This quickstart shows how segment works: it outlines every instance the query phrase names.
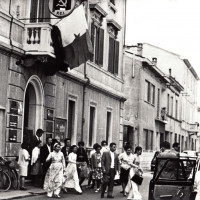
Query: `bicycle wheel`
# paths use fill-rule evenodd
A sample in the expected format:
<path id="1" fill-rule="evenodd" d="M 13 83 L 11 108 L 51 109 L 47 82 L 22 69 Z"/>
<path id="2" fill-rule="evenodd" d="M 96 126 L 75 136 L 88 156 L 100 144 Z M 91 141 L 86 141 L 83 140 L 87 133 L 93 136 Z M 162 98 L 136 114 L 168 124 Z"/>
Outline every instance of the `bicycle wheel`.
<path id="1" fill-rule="evenodd" d="M 9 190 L 11 185 L 11 180 L 8 174 L 2 170 L 0 172 L 0 192 Z"/>
<path id="2" fill-rule="evenodd" d="M 14 169 L 12 169 L 10 173 L 11 184 L 12 188 L 16 190 L 17 188 L 18 190 L 19 183 L 18 178 L 18 174 L 16 170 Z"/>

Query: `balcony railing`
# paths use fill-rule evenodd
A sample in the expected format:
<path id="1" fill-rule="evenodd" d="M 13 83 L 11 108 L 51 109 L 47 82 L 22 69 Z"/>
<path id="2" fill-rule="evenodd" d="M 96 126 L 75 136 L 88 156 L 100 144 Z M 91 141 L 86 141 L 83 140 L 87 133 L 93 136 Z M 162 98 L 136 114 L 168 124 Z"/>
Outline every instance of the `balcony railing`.
<path id="1" fill-rule="evenodd" d="M 54 55 L 54 50 L 52 45 L 51 32 L 52 27 L 50 24 L 46 23 L 40 23 L 42 24 L 36 23 L 38 24 L 32 23 L 30 23 L 25 25 L 25 35 L 24 33 L 25 38 L 23 47 L 26 52 L 26 54 L 35 55 L 46 55 L 44 54 L 51 55 L 52 57 L 56 57 Z"/>

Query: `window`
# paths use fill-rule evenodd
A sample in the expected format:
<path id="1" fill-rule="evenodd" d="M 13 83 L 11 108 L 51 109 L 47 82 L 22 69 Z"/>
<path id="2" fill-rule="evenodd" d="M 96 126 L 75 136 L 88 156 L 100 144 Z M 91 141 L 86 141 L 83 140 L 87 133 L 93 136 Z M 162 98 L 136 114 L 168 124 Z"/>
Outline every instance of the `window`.
<path id="1" fill-rule="evenodd" d="M 169 103 L 170 98 L 168 93 L 167 98 L 167 113 L 169 116 L 169 105 L 170 101 Z"/>
<path id="2" fill-rule="evenodd" d="M 107 114 L 106 130 L 106 141 L 109 142 L 111 134 L 111 112 L 108 111 Z"/>
<path id="3" fill-rule="evenodd" d="M 174 142 L 177 142 L 177 134 L 175 132 Z"/>
<path id="4" fill-rule="evenodd" d="M 143 130 L 144 134 L 144 139 L 145 137 L 144 141 L 144 145 L 143 145 L 145 148 L 145 150 L 153 150 L 153 131 L 145 129 Z"/>
<path id="5" fill-rule="evenodd" d="M 118 74 L 118 68 L 119 52 L 119 42 L 113 38 L 111 37 L 109 37 L 109 54 L 108 67 L 108 71 L 114 74 Z"/>
<path id="6" fill-rule="evenodd" d="M 30 21 L 31 23 L 38 22 L 48 22 L 51 20 L 49 19 L 50 17 L 49 4 L 49 0 L 31 0 L 31 4 Z"/>
<path id="7" fill-rule="evenodd" d="M 155 105 L 155 86 L 149 82 L 150 81 L 145 80 L 145 90 L 146 94 L 145 101 L 146 101 L 152 104 L 153 105 Z"/>
<path id="8" fill-rule="evenodd" d="M 67 138 L 71 138 L 70 139 L 72 138 L 72 134 L 74 133 L 75 121 L 75 101 L 69 100 L 68 113 L 68 134 Z"/>
<path id="9" fill-rule="evenodd" d="M 97 64 L 103 66 L 103 56 L 104 48 L 103 50 L 104 46 L 104 30 L 98 26 L 93 23 L 91 25 L 91 40 L 93 45 L 94 53 L 92 61 Z"/>
<path id="10" fill-rule="evenodd" d="M 171 97 L 171 116 L 173 116 L 173 97 Z"/>
<path id="11" fill-rule="evenodd" d="M 91 106 L 90 107 L 89 125 L 89 146 L 92 146 L 93 142 L 95 123 L 95 107 Z"/>
<path id="12" fill-rule="evenodd" d="M 151 84 L 151 96 L 152 100 L 151 98 L 151 104 L 154 105 L 155 105 L 155 86 Z"/>
<path id="13" fill-rule="evenodd" d="M 175 105 L 176 107 L 175 110 L 176 108 L 175 113 L 175 118 L 178 119 L 178 100 L 176 100 L 176 105 Z"/>
<path id="14" fill-rule="evenodd" d="M 150 90 L 150 82 L 146 80 L 145 81 L 145 89 L 146 95 L 145 100 L 148 102 L 150 102 L 151 95 Z"/>
<path id="15" fill-rule="evenodd" d="M 157 94 L 157 118 L 161 117 L 160 116 L 160 89 L 158 89 Z"/>

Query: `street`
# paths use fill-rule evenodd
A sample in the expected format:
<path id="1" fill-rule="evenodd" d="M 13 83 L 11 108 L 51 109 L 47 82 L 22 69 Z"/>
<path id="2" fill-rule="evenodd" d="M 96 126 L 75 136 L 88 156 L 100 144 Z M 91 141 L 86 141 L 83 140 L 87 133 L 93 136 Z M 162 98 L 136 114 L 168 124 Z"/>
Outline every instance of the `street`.
<path id="1" fill-rule="evenodd" d="M 69 192 L 69 194 L 65 194 L 61 192 L 60 197 L 61 195 L 61 199 L 67 198 L 65 199 L 75 200 L 79 199 L 86 200 L 94 199 L 97 200 L 101 199 L 100 196 L 100 191 L 99 193 L 95 193 L 93 189 L 83 189 L 83 193 L 82 195 L 78 195 L 74 192 Z M 152 177 L 152 176 L 151 172 L 145 172 L 143 176 L 144 178 L 142 186 L 140 187 L 140 191 L 142 195 L 143 199 L 144 200 L 148 200 L 148 192 L 149 182 Z M 120 193 L 121 189 L 121 185 L 117 185 L 119 186 L 115 186 L 114 189 L 113 195 L 115 198 L 116 199 L 126 199 L 126 197 L 122 197 L 124 196 Z M 37 199 L 50 199 L 45 196 L 47 195 L 37 195 L 39 196 L 26 197 L 26 199 L 32 200 Z M 106 198 L 106 193 L 105 195 L 105 200 Z M 54 199 L 56 198 L 51 198 Z"/>

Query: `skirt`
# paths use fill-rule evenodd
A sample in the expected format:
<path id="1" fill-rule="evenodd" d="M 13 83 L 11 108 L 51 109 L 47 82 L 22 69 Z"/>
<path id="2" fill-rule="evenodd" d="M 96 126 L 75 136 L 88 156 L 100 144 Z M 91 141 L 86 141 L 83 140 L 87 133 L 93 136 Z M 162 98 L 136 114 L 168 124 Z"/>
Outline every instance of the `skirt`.
<path id="1" fill-rule="evenodd" d="M 92 175 L 92 179 L 97 180 L 101 180 L 103 177 L 103 173 L 101 168 L 99 167 L 98 167 L 94 169 L 94 171 Z"/>
<path id="2" fill-rule="evenodd" d="M 129 173 L 130 169 L 124 170 L 126 169 L 121 168 L 120 179 L 121 183 L 123 183 L 127 184 L 128 182 Z"/>
<path id="3" fill-rule="evenodd" d="M 19 166 L 19 175 L 22 176 L 26 177 L 28 174 L 28 166 L 20 165 Z"/>

